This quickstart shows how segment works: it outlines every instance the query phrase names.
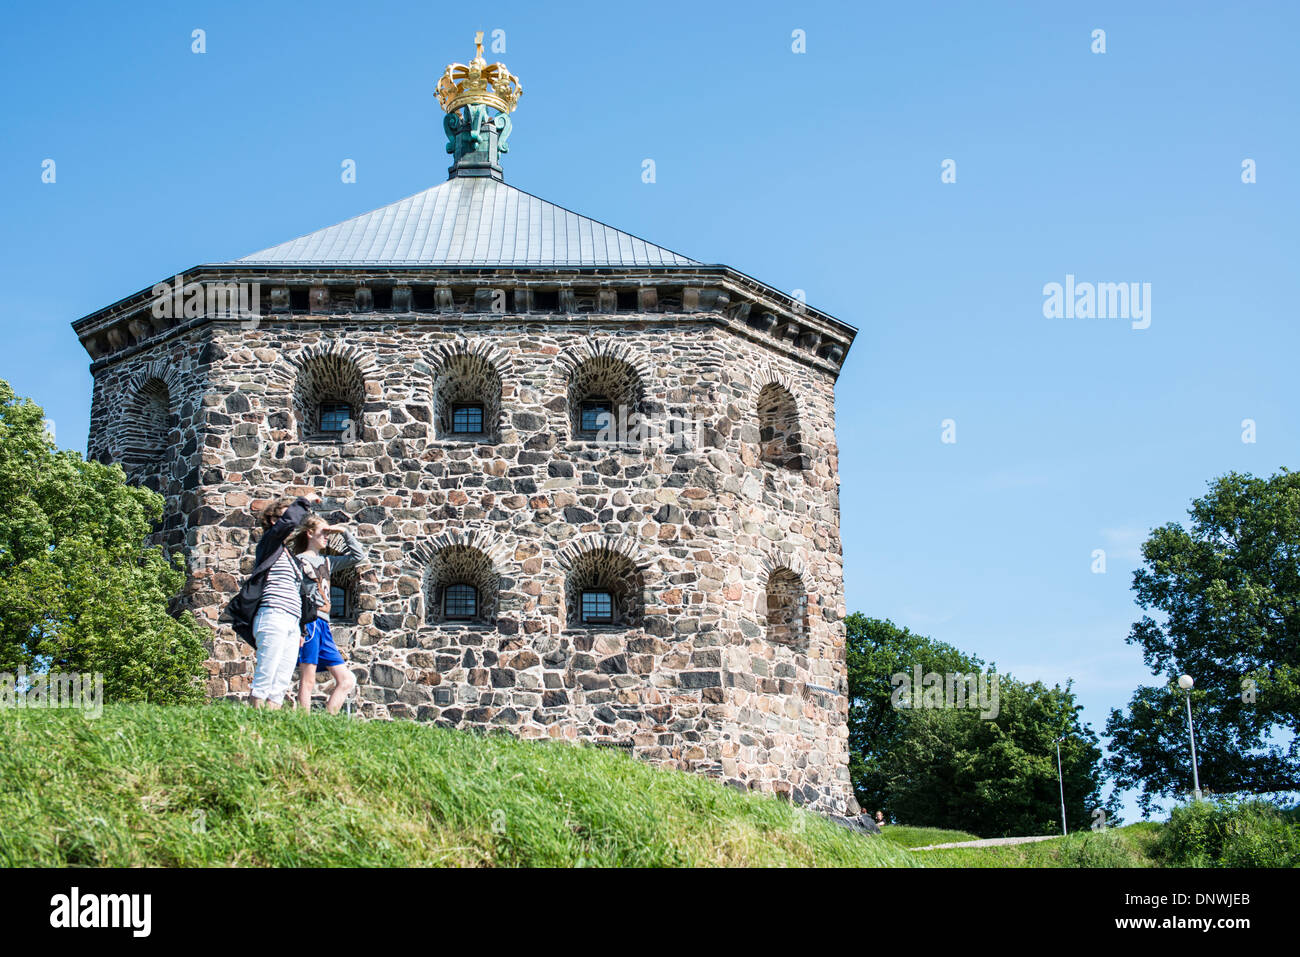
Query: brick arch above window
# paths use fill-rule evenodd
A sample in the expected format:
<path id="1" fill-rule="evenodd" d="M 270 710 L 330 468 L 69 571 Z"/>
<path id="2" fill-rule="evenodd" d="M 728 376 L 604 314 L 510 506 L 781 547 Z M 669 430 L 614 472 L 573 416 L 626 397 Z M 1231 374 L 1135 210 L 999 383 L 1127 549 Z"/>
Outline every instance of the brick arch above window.
<path id="1" fill-rule="evenodd" d="M 162 471 L 169 457 L 169 438 L 177 418 L 176 404 L 184 394 L 180 373 L 175 365 L 163 359 L 155 359 L 142 366 L 132 377 L 127 386 L 118 433 L 114 438 L 117 451 L 116 457 L 130 476 L 145 479 L 145 484 L 158 485 L 159 481 L 149 482 L 148 478 Z"/>
<path id="2" fill-rule="evenodd" d="M 797 651 L 808 649 L 810 634 L 808 606 L 809 600 L 807 577 L 796 556 L 790 556 L 789 563 L 779 564 L 770 558 L 766 563 L 766 573 L 763 579 L 763 593 L 760 609 L 764 625 L 765 638 L 774 644 L 790 647 Z"/>
<path id="3" fill-rule="evenodd" d="M 633 369 L 638 377 L 647 382 L 653 375 L 653 367 L 646 356 L 626 342 L 607 337 L 591 337 L 582 340 L 562 350 L 555 360 L 556 367 L 561 377 L 569 378 L 577 367 L 592 359 L 605 358 L 625 363 Z"/>
<path id="4" fill-rule="evenodd" d="M 377 378 L 377 366 L 372 356 L 355 346 L 335 340 L 306 346 L 276 364 L 272 373 L 290 388 L 292 408 L 299 439 L 304 441 L 325 439 L 362 441 L 365 437 L 364 410 L 366 402 L 366 383 Z M 352 427 L 341 430 L 335 428 L 341 419 L 351 420 Z"/>
<path id="5" fill-rule="evenodd" d="M 793 471 L 800 471 L 812 468 L 796 393 L 789 378 L 778 370 L 766 365 L 761 367 L 754 381 L 753 416 L 758 432 L 758 460 L 769 465 Z"/>
<path id="6" fill-rule="evenodd" d="M 566 399 L 565 418 L 552 426 L 566 425 L 571 439 L 593 438 L 596 429 L 584 427 L 583 408 L 601 406 L 600 411 L 607 411 L 617 420 L 648 412 L 646 400 L 647 383 L 651 381 L 653 369 L 647 358 L 626 343 L 607 338 L 589 338 L 560 352 L 555 364 Z"/>
<path id="7" fill-rule="evenodd" d="M 152 379 L 158 379 L 163 381 L 172 395 L 178 395 L 182 393 L 181 382 L 181 371 L 175 364 L 164 359 L 159 358 L 149 362 L 142 367 L 132 376 L 130 388 L 136 388 Z"/>
<path id="8" fill-rule="evenodd" d="M 429 364 L 435 371 L 449 360 L 464 356 L 480 358 L 494 367 L 503 378 L 511 377 L 514 370 L 514 361 L 512 355 L 489 340 L 460 338 L 453 341 L 440 344 L 429 353 Z"/>
<path id="9" fill-rule="evenodd" d="M 801 555 L 795 551 L 786 552 L 773 550 L 764 552 L 761 561 L 762 576 L 765 581 L 772 573 L 780 571 L 789 571 L 795 575 L 807 586 L 810 581 L 806 563 Z"/>
<path id="10" fill-rule="evenodd" d="M 506 424 L 505 383 L 513 371 L 513 361 L 508 353 L 486 340 L 462 340 L 441 345 L 431 354 L 434 433 L 438 439 L 496 442 Z"/>
<path id="11" fill-rule="evenodd" d="M 568 543 L 556 554 L 557 562 L 565 575 L 563 616 L 566 627 L 574 629 L 602 625 L 624 628 L 640 628 L 645 620 L 645 563 L 635 542 L 622 536 L 591 535 Z"/>
<path id="12" fill-rule="evenodd" d="M 417 545 L 408 558 L 411 563 L 422 568 L 423 618 L 428 625 L 471 624 L 492 625 L 497 619 L 506 547 L 493 533 L 482 530 L 448 532 Z"/>

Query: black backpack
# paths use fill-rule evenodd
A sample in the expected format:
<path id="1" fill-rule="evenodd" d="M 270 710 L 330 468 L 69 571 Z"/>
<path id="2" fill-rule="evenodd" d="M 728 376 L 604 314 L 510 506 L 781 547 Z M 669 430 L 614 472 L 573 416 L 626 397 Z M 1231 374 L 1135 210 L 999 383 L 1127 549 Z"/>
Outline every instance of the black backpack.
<path id="1" fill-rule="evenodd" d="M 267 576 L 269 571 L 285 549 L 282 545 L 257 566 L 228 604 L 226 612 L 236 634 L 252 647 L 256 648 L 254 621 L 261 602 Z M 302 608 L 300 628 L 317 619 L 323 600 L 318 588 L 316 578 L 307 574 L 304 568 L 300 583 L 300 593 Z"/>

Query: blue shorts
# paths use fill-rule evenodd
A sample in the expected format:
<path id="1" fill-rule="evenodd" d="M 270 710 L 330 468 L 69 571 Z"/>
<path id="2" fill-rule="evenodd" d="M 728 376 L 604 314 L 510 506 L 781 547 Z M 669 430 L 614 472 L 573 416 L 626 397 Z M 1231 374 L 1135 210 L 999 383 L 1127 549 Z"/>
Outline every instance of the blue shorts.
<path id="1" fill-rule="evenodd" d="M 319 618 L 307 625 L 305 640 L 299 651 L 298 664 L 308 664 L 320 667 L 329 667 L 346 663 L 337 649 L 328 620 Z"/>

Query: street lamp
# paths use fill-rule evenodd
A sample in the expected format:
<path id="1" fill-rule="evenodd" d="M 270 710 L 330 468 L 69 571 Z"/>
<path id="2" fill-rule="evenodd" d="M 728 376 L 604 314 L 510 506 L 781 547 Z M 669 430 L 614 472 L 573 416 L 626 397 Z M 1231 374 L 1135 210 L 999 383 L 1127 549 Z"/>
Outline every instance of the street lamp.
<path id="1" fill-rule="evenodd" d="M 1194 788 L 1194 800 L 1201 800 L 1195 743 L 1190 700 L 1190 692 L 1194 684 L 1194 680 L 1190 675 L 1184 674 L 1177 679 L 1179 687 L 1186 693 L 1186 701 L 1188 721 L 1189 739 L 1191 748 Z"/>
<path id="2" fill-rule="evenodd" d="M 1060 787 L 1060 793 L 1062 820 L 1063 835 L 1068 835 L 1063 788 L 1063 777 L 1061 761 L 1060 744 L 1069 734 L 1065 734 L 1056 739 L 1056 747 L 1058 763 L 1058 783 Z"/>

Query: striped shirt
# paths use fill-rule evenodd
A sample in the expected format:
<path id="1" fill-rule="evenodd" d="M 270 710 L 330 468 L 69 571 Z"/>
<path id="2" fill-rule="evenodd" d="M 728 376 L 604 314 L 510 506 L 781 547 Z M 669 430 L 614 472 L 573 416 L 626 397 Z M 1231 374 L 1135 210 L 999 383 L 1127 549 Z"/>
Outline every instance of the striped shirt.
<path id="1" fill-rule="evenodd" d="M 298 561 L 288 549 L 284 549 L 267 574 L 259 610 L 272 609 L 290 614 L 296 619 L 300 619 L 302 612 L 300 586 L 302 571 Z"/>

